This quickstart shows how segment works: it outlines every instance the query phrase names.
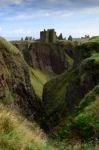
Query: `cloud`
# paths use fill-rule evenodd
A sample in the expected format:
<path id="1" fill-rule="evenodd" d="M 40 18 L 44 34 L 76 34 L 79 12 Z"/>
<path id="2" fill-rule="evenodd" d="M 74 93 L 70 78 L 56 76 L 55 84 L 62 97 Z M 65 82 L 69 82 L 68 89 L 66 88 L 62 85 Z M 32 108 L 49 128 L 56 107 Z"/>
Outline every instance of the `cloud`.
<path id="1" fill-rule="evenodd" d="M 21 12 L 19 12 L 13 16 L 14 15 L 10 16 L 6 16 L 4 19 L 4 20 L 9 21 L 27 21 L 31 20 L 35 18 L 35 19 L 39 17 L 44 18 L 59 18 L 60 17 L 65 18 L 63 17 L 67 18 L 72 16 L 73 15 L 75 14 L 70 11 L 63 11 L 65 10 L 61 11 L 57 11 L 53 12 L 55 11 L 44 10 L 40 10 L 38 11 L 33 11 L 32 13 L 26 12 L 19 13 Z"/>
<path id="2" fill-rule="evenodd" d="M 39 22 L 38 21 L 37 17 L 38 18 L 41 19 L 39 20 L 48 19 L 50 20 L 55 19 L 55 20 L 58 19 L 56 20 L 60 19 L 60 21 L 64 19 L 70 20 L 71 19 L 77 18 L 77 17 L 79 18 L 83 16 L 89 17 L 88 19 L 90 18 L 91 20 L 91 15 L 95 17 L 95 16 L 99 17 L 99 6 L 95 7 L 93 7 L 85 8 L 73 11 L 71 10 L 56 10 L 54 11 L 45 9 L 43 10 L 44 9 L 40 10 L 36 10 L 30 11 L 26 10 L 21 12 L 19 11 L 20 12 L 15 12 L 15 14 L 11 14 L 11 11 L 10 14 L 12 15 L 6 15 L 3 19 L 6 21 L 31 21 L 35 19 L 35 21 Z"/>
<path id="3" fill-rule="evenodd" d="M 99 1 L 97 0 L 46 0 L 40 1 L 42 0 L 36 0 L 38 1 L 34 3 L 38 4 L 39 9 L 41 5 L 42 7 L 43 5 L 43 9 L 45 5 L 45 8 L 54 9 L 62 9 L 67 10 L 65 9 L 69 10 L 72 9 L 70 10 L 74 9 L 78 9 L 92 7 L 99 6 Z M 29 2 L 33 4 L 32 1 L 33 0 L 29 0 L 31 1 Z"/>
<path id="4" fill-rule="evenodd" d="M 85 8 L 99 6 L 99 1 L 97 0 L 0 0 L 0 6 L 4 5 L 8 6 L 6 5 L 14 4 L 19 6 L 23 8 L 23 7 L 27 9 L 34 8 L 35 10 L 42 9 L 48 9 L 52 10 L 52 9 L 56 10 L 56 9 L 60 10 L 61 9 L 68 10 Z"/>
<path id="5" fill-rule="evenodd" d="M 10 35 L 28 35 L 32 34 L 32 30 L 31 29 L 21 28 L 17 28 L 19 29 L 15 29 L 7 33 Z"/>
<path id="6" fill-rule="evenodd" d="M 76 11 L 76 12 L 82 9 L 83 11 L 83 9 L 87 9 L 99 7 L 99 1 L 97 0 L 0 0 L 0 6 L 2 10 L 2 5 L 8 7 L 7 11 L 11 11 L 12 10 L 13 15 L 16 12 L 21 12 L 19 13 L 27 12 L 31 13 L 35 11 L 37 12 L 38 10 L 40 13 L 40 10 L 44 10 L 56 12 L 57 11 L 69 11 L 73 12 Z M 48 13 L 47 11 L 46 16 L 49 16 L 49 12 Z M 36 13 L 35 14 L 36 16 Z"/>
<path id="7" fill-rule="evenodd" d="M 2 31 L 2 27 L 0 27 L 0 33 Z"/>
<path id="8" fill-rule="evenodd" d="M 0 32 L 4 34 L 5 35 L 12 36 L 10 35 L 17 36 L 23 35 L 30 34 L 36 35 L 35 36 L 40 33 L 38 32 L 44 28 L 55 28 L 58 33 L 63 32 L 64 35 L 71 34 L 78 36 L 76 35 L 81 35 L 85 33 L 92 34 L 98 34 L 98 27 L 99 21 L 97 21 L 99 17 L 99 1 L 97 0 L 0 0 L 0 20 L 1 24 L 0 24 L 3 28 L 3 32 L 1 27 Z"/>
<path id="9" fill-rule="evenodd" d="M 14 4 L 18 5 L 24 2 L 23 0 L 0 0 L 0 4 L 1 6 L 4 5 Z"/>
<path id="10" fill-rule="evenodd" d="M 8 0 L 9 2 L 10 3 L 18 5 L 23 3 L 25 1 L 21 0 Z"/>

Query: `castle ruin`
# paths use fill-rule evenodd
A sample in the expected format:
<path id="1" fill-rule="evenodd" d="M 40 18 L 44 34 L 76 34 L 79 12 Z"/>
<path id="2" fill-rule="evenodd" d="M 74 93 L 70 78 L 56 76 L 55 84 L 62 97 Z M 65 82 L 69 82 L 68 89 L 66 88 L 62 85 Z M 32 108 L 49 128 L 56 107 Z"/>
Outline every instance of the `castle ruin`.
<path id="1" fill-rule="evenodd" d="M 42 30 L 40 33 L 40 38 L 41 42 L 48 43 L 55 43 L 57 38 L 56 33 L 54 29 L 48 29 L 46 32 L 45 28 L 43 32 Z"/>

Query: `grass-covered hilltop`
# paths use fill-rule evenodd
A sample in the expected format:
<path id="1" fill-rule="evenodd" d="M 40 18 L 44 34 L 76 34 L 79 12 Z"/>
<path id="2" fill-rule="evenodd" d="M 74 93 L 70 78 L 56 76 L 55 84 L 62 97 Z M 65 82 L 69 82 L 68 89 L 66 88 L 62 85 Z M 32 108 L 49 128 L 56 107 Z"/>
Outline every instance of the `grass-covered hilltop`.
<path id="1" fill-rule="evenodd" d="M 46 43 L 38 41 L 32 41 L 26 40 L 9 42 L 0 36 L 0 150 L 99 150 L 99 37 L 93 37 L 83 41 L 75 41 L 61 40 L 54 43 Z"/>

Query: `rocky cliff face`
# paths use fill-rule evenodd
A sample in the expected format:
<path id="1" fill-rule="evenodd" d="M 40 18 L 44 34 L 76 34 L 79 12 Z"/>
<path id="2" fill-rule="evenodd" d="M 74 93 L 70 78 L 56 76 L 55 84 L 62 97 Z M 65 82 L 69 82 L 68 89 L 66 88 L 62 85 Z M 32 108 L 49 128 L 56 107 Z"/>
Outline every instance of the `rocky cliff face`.
<path id="1" fill-rule="evenodd" d="M 73 48 L 72 44 L 68 43 L 66 47 L 65 45 L 61 43 L 51 44 L 46 44 L 38 42 L 32 43 L 25 42 L 25 44 L 21 42 L 22 43 L 15 43 L 15 46 L 19 48 L 23 53 L 26 60 L 28 64 L 32 66 L 34 68 L 39 68 L 41 70 L 46 71 L 57 74 L 61 74 L 62 73 L 71 66 L 73 65 L 73 59 L 72 61 L 73 57 Z"/>
<path id="2" fill-rule="evenodd" d="M 12 108 L 17 107 L 17 106 L 21 108 L 23 113 L 26 115 L 30 116 L 28 117 L 33 117 L 33 116 L 37 110 L 37 106 L 39 109 L 39 103 L 37 103 L 34 91 L 31 85 L 30 80 L 28 68 L 27 64 L 26 64 L 22 55 L 18 49 L 8 42 L 2 38 L 0 38 L 0 101 L 5 104 L 10 106 Z"/>
<path id="3" fill-rule="evenodd" d="M 63 72 L 64 70 L 68 68 L 68 64 L 69 63 L 65 62 L 65 58 L 64 53 L 60 54 L 60 49 L 58 52 L 56 48 L 55 50 L 56 47 L 51 47 L 51 45 L 43 45 L 39 46 L 39 44 L 34 44 L 36 45 L 31 45 L 30 49 L 30 53 L 32 60 L 32 64 L 34 68 L 40 68 L 41 70 L 45 70 L 44 69 L 54 73 L 59 74 Z"/>

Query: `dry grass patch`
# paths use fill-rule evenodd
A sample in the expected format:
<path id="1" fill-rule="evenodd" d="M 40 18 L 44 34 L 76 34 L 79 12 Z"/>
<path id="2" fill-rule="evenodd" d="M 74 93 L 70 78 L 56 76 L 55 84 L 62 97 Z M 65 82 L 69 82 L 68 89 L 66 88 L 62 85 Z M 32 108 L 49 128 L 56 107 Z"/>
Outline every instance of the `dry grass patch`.
<path id="1" fill-rule="evenodd" d="M 43 132 L 35 123 L 31 123 L 22 117 L 17 113 L 14 113 L 10 111 L 6 108 L 4 106 L 0 105 L 0 150 L 54 150 L 54 148 L 49 146 L 47 142 L 47 138 L 45 134 Z"/>

